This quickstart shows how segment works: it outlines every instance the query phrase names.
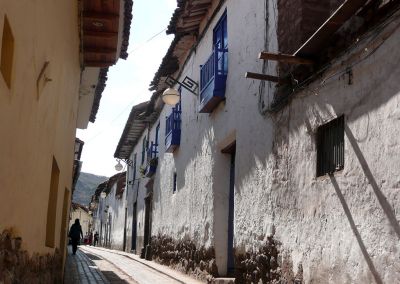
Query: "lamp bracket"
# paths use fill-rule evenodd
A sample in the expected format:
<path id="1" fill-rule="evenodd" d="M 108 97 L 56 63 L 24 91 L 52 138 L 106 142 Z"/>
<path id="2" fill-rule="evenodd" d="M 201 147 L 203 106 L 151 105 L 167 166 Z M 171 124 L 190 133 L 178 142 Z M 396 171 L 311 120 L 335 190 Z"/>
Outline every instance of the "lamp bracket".
<path id="1" fill-rule="evenodd" d="M 167 76 L 166 80 L 165 78 L 165 82 L 169 87 L 173 87 L 176 83 L 177 84 L 184 88 L 196 96 L 198 96 L 197 92 L 196 91 L 198 88 L 198 83 L 194 81 L 194 80 L 187 76 L 184 78 L 182 82 L 180 82 L 172 77 L 171 76 Z"/>
<path id="2" fill-rule="evenodd" d="M 133 167 L 131 166 L 133 166 L 133 161 L 129 159 L 117 159 L 119 158 L 116 159 L 118 163 L 119 162 L 122 161 L 123 162 L 129 166 Z"/>
<path id="3" fill-rule="evenodd" d="M 124 159 L 124 161 L 128 166 L 132 167 L 133 165 L 133 161 L 129 159 Z"/>

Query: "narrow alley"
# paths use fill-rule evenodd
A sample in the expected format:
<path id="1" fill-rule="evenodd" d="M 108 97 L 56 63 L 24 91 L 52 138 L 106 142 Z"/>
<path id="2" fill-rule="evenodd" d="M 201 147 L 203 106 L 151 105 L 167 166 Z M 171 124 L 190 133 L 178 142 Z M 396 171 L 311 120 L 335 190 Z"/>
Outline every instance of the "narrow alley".
<path id="1" fill-rule="evenodd" d="M 231 284 L 326 284 L 400 284 L 400 0 L 57 0 L 0 0 L 0 227 L 0 284 L 183 283 Z"/>
<path id="2" fill-rule="evenodd" d="M 179 283 L 198 284 L 202 282 L 176 271 L 151 261 L 142 260 L 136 255 L 113 250 L 95 247 L 84 246 L 80 246 L 75 257 L 70 247 L 68 248 L 68 252 L 64 284 L 95 283 L 119 283 L 148 284 Z"/>

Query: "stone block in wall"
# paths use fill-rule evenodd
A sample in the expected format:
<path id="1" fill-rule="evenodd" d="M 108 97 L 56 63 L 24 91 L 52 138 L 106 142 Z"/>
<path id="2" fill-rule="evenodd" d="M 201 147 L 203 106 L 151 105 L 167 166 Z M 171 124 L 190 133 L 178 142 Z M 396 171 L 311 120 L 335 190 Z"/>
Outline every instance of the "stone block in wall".
<path id="1" fill-rule="evenodd" d="M 266 241 L 257 251 L 248 251 L 244 253 L 235 253 L 235 275 L 236 283 L 243 283 L 247 284 L 254 283 L 294 283 L 299 284 L 303 283 L 301 264 L 299 267 L 296 276 L 293 271 L 293 266 L 290 255 L 281 253 L 281 243 L 272 236 L 268 236 Z"/>
<path id="2" fill-rule="evenodd" d="M 60 252 L 56 249 L 54 254 L 38 255 L 40 254 L 35 253 L 30 256 L 28 252 L 21 249 L 22 242 L 23 240 L 19 237 L 14 236 L 12 230 L 4 230 L 0 235 L 0 283 L 41 283 L 45 284 L 50 283 L 62 283 L 62 257 Z"/>

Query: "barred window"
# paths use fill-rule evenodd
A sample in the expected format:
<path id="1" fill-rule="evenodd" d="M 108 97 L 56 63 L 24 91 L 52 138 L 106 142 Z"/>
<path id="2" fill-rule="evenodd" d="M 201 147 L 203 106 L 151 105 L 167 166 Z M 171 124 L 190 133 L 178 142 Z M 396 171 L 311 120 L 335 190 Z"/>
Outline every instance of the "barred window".
<path id="1" fill-rule="evenodd" d="M 317 133 L 317 176 L 321 176 L 341 170 L 344 168 L 344 116 L 340 116 L 326 124 L 319 127 Z"/>

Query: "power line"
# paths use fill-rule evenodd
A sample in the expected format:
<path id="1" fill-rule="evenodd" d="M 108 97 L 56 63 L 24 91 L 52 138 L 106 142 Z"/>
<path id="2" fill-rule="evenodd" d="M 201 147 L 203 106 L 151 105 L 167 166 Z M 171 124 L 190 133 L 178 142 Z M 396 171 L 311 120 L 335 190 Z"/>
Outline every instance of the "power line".
<path id="1" fill-rule="evenodd" d="M 133 52 L 138 50 L 143 47 L 154 39 L 165 31 L 166 31 L 166 28 L 164 28 L 164 29 L 157 33 L 152 36 L 148 39 L 142 44 L 137 47 L 132 49 L 133 50 L 128 51 L 128 54 L 134 53 Z"/>

